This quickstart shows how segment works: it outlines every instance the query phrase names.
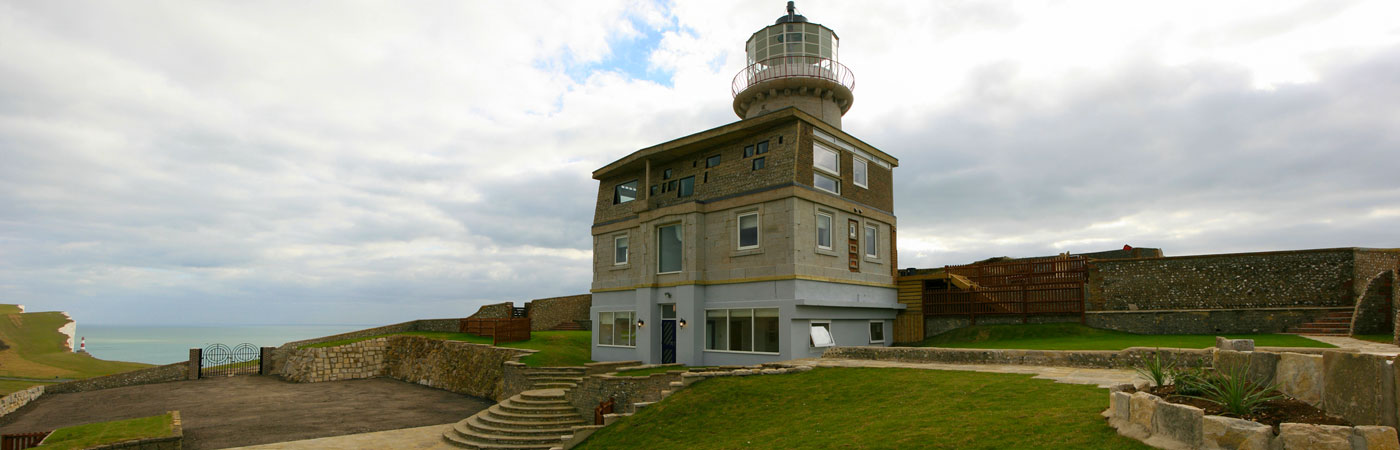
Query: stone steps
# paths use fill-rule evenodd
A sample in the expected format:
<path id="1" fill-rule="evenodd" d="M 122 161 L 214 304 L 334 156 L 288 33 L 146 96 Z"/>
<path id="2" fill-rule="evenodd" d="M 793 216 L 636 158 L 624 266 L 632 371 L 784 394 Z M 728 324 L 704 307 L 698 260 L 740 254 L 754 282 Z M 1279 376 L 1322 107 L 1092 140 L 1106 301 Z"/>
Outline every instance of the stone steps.
<path id="1" fill-rule="evenodd" d="M 563 322 L 552 327 L 551 330 L 558 331 L 581 331 L 586 329 L 581 326 L 575 322 L 570 321 L 568 322 Z"/>
<path id="2" fill-rule="evenodd" d="M 1303 335 L 1346 336 L 1350 336 L 1352 317 L 1355 311 L 1339 311 L 1335 312 L 1329 312 L 1322 317 L 1313 321 L 1301 324 L 1287 329 L 1287 333 Z"/>
<path id="3" fill-rule="evenodd" d="M 572 426 L 588 424 L 567 402 L 564 397 L 565 391 L 557 389 L 544 389 L 524 392 L 454 424 L 443 436 L 446 442 L 457 447 L 473 449 L 514 449 L 545 450 L 562 445 L 564 437 L 572 434 Z"/>

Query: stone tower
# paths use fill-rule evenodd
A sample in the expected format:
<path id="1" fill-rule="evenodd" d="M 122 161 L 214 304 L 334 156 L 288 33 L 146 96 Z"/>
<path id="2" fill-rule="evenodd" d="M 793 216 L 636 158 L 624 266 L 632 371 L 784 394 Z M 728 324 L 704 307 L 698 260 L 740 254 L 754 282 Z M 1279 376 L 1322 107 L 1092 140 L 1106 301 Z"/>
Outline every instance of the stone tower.
<path id="1" fill-rule="evenodd" d="M 819 24 L 809 22 L 804 16 L 796 14 L 794 2 L 788 1 L 786 14 L 778 18 L 773 25 L 760 29 L 749 38 L 746 45 L 747 66 L 733 79 L 732 87 L 734 112 L 742 119 L 752 118 L 786 107 L 793 106 L 839 129 L 842 117 L 850 108 L 853 102 L 854 77 L 850 70 L 838 62 L 839 50 L 839 38 L 831 29 Z"/>

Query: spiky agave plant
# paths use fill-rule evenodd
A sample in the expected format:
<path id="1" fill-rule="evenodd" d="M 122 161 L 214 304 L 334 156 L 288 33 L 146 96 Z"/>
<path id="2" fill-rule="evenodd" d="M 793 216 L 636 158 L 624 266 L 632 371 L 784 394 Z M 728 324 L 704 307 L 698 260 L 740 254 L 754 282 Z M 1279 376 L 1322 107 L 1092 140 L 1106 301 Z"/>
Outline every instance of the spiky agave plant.
<path id="1" fill-rule="evenodd" d="M 1150 359 L 1144 358 L 1142 364 L 1136 368 L 1137 374 L 1150 381 L 1157 387 L 1168 385 L 1171 378 L 1170 375 L 1175 367 L 1175 362 L 1161 357 L 1160 348 L 1152 354 Z"/>
<path id="2" fill-rule="evenodd" d="M 1218 404 L 1227 413 L 1242 417 L 1254 412 L 1265 403 L 1283 397 L 1271 393 L 1275 391 L 1274 385 L 1256 382 L 1249 379 L 1246 365 L 1237 365 L 1222 371 L 1217 369 L 1212 376 L 1207 376 L 1199 386 L 1202 394 L 1198 396 L 1194 395 L 1190 397 L 1203 399 Z"/>

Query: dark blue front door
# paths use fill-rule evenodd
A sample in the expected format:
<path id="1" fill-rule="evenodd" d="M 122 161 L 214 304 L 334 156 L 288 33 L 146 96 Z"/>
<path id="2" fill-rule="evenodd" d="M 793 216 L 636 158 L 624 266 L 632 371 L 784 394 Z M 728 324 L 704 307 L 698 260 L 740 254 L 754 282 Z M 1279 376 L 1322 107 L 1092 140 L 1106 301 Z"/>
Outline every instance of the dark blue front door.
<path id="1" fill-rule="evenodd" d="M 672 363 L 676 362 L 676 332 L 677 328 L 675 320 L 663 320 L 661 330 L 662 334 L 661 347 L 661 363 Z"/>

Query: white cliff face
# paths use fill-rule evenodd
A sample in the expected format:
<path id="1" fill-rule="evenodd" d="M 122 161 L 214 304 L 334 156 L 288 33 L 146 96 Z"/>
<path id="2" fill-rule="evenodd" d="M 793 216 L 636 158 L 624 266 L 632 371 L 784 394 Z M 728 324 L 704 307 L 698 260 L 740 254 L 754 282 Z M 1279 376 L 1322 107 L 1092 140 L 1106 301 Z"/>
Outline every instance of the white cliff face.
<path id="1" fill-rule="evenodd" d="M 76 322 L 72 320 L 70 315 L 66 312 L 62 312 L 63 316 L 69 320 L 57 330 L 61 333 L 68 336 L 66 344 L 67 350 L 72 351 L 74 348 L 74 338 L 76 334 Z"/>

